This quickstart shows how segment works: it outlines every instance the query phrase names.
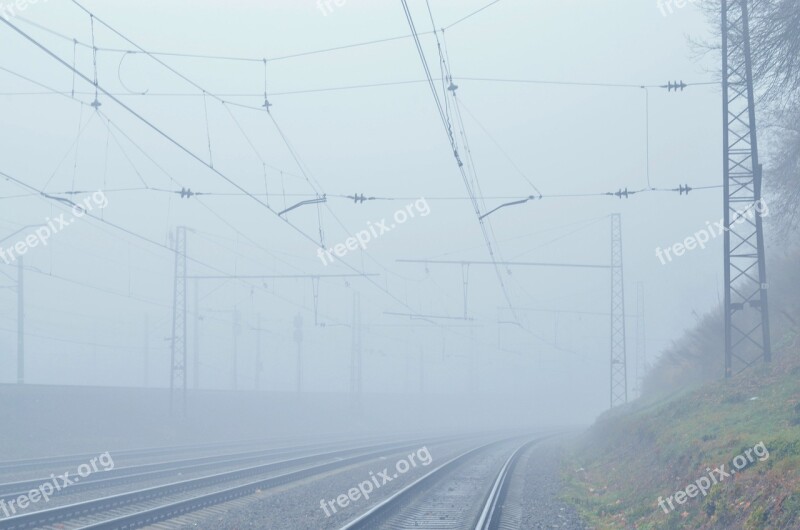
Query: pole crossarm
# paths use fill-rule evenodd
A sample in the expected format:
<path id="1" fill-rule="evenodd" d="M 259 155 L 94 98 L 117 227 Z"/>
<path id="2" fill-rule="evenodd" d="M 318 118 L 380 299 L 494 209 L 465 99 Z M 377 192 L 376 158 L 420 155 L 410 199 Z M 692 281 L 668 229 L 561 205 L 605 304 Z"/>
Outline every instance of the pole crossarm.
<path id="1" fill-rule="evenodd" d="M 437 319 L 450 320 L 473 321 L 474 319 L 469 317 L 444 315 L 417 314 L 409 313 L 405 313 L 384 311 L 386 312 L 382 313 L 389 316 L 393 316 L 406 317 L 412 319 Z"/>
<path id="2" fill-rule="evenodd" d="M 514 262 L 498 261 L 496 264 L 508 267 L 512 267 L 516 266 L 523 267 L 555 267 L 578 268 L 585 268 L 608 269 L 612 268 L 612 265 L 594 264 L 560 263 L 540 262 Z M 406 263 L 433 264 L 450 265 L 459 265 L 494 266 L 495 262 L 487 261 L 468 261 L 446 260 L 399 259 L 398 259 L 395 262 Z"/>
<path id="3" fill-rule="evenodd" d="M 341 278 L 364 277 L 375 277 L 381 275 L 376 273 L 365 273 L 363 274 L 309 274 L 305 275 L 301 274 L 287 275 L 197 275 L 187 276 L 188 279 L 207 280 L 247 279 L 293 279 L 310 278 L 314 279 L 321 278 Z"/>

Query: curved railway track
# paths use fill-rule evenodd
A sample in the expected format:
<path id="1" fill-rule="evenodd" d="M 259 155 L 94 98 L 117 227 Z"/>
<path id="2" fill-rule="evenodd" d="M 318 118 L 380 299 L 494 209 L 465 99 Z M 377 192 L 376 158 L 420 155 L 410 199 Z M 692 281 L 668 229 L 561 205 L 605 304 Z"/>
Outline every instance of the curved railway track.
<path id="1" fill-rule="evenodd" d="M 522 454 L 534 445 L 554 435 L 547 435 L 520 444 L 505 460 L 497 473 L 486 473 L 492 462 L 491 454 L 508 444 L 509 440 L 497 441 L 467 450 L 434 469 L 384 500 L 371 509 L 342 526 L 339 530 L 359 530 L 381 528 L 397 530 L 418 528 L 433 529 L 473 528 L 477 530 L 496 530 L 502 527 L 503 505 L 516 464 Z M 475 492 L 470 490 L 485 488 L 487 474 L 492 474 L 491 486 L 476 498 Z M 470 507 L 474 507 L 479 498 L 481 509 L 475 514 L 470 514 Z M 446 488 L 439 487 L 449 479 L 450 486 Z"/>

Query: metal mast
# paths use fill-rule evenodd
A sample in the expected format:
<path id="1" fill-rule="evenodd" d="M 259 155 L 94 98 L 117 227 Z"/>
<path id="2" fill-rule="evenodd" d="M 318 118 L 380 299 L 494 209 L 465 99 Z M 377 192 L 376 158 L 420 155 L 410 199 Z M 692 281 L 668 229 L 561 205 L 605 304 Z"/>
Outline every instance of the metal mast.
<path id="1" fill-rule="evenodd" d="M 352 342 L 350 372 L 350 390 L 352 395 L 358 400 L 360 400 L 362 389 L 362 355 L 361 322 L 360 299 L 359 293 L 353 292 L 353 305 L 352 324 L 351 328 L 352 334 Z"/>
<path id="2" fill-rule="evenodd" d="M 24 384 L 25 380 L 25 334 L 24 273 L 23 256 L 19 255 L 17 262 L 18 279 L 17 284 L 17 384 Z"/>
<path id="3" fill-rule="evenodd" d="M 239 390 L 238 381 L 238 338 L 241 330 L 240 323 L 240 313 L 237 307 L 234 307 L 232 314 L 233 314 L 232 341 L 232 390 Z"/>
<path id="4" fill-rule="evenodd" d="M 296 390 L 299 395 L 302 391 L 303 387 L 303 364 L 302 353 L 303 331 L 303 319 L 302 314 L 298 313 L 294 319 L 294 341 L 296 342 L 297 346 Z"/>
<path id="5" fill-rule="evenodd" d="M 626 336 L 625 323 L 624 286 L 621 221 L 621 214 L 611 214 L 611 313 L 610 398 L 610 408 L 628 403 L 627 382 Z"/>
<path id="6" fill-rule="evenodd" d="M 176 230 L 174 245 L 175 257 L 173 303 L 173 323 L 171 343 L 170 409 L 173 414 L 175 410 L 174 404 L 176 390 L 180 391 L 182 404 L 181 411 L 186 415 L 187 398 L 186 394 L 187 390 L 187 266 L 186 227 L 180 225 Z"/>
<path id="7" fill-rule="evenodd" d="M 747 0 L 722 0 L 722 29 L 724 149 L 724 225 L 726 229 L 724 239 L 725 311 L 725 377 L 730 378 L 733 374 L 735 361 L 740 371 L 762 359 L 768 363 L 771 359 L 766 271 L 762 220 L 760 212 L 762 167 L 758 158 L 758 151 Z"/>
<path id="8" fill-rule="evenodd" d="M 193 364 L 193 387 L 195 390 L 199 389 L 200 365 L 200 321 L 201 319 L 199 311 L 199 288 L 196 278 L 193 282 Z"/>
<path id="9" fill-rule="evenodd" d="M 255 378 L 255 390 L 258 391 L 261 389 L 261 373 L 263 369 L 263 365 L 261 357 L 261 336 L 262 332 L 261 323 L 261 315 L 257 313 L 256 342 L 256 355 Z"/>
<path id="10" fill-rule="evenodd" d="M 644 284 L 638 281 L 637 286 L 636 341 L 636 374 L 637 396 L 641 396 L 642 392 L 642 381 L 646 374 L 647 370 L 646 334 L 645 319 L 645 295 Z"/>

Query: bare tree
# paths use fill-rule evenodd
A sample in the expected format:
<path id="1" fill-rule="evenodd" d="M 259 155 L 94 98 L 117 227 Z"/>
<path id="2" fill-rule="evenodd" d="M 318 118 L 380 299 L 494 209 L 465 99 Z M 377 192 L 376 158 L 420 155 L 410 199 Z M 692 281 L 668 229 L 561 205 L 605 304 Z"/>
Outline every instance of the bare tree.
<path id="1" fill-rule="evenodd" d="M 796 208 L 800 195 L 800 0 L 748 0 L 753 73 L 757 92 L 762 134 L 765 140 L 765 191 L 774 206 L 772 214 L 783 237 L 795 232 L 800 224 L 800 216 Z M 704 52 L 719 50 L 721 11 L 721 0 L 707 0 L 701 4 L 718 38 L 715 43 L 694 43 Z M 734 3 L 743 0 L 727 0 Z"/>
<path id="2" fill-rule="evenodd" d="M 800 199 L 800 104 L 795 97 L 795 102 L 783 106 L 782 111 L 773 111 L 770 120 L 771 124 L 766 133 L 768 155 L 765 179 L 766 191 L 772 214 L 777 222 L 780 236 L 787 241 L 800 225 L 800 213 L 797 206 Z"/>

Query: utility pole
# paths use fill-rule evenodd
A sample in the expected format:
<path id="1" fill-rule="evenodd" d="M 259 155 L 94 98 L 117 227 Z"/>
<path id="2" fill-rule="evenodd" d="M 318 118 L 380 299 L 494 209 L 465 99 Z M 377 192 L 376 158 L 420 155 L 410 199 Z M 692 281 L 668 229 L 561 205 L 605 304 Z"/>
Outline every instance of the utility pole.
<path id="1" fill-rule="evenodd" d="M 186 416 L 187 406 L 187 251 L 186 226 L 180 226 L 176 229 L 174 245 L 175 257 L 173 301 L 173 321 L 171 343 L 170 409 L 171 415 L 175 413 L 174 401 L 176 391 L 180 393 L 182 404 L 182 414 Z"/>
<path id="2" fill-rule="evenodd" d="M 17 289 L 17 369 L 17 384 L 24 384 L 25 380 L 25 339 L 24 341 L 25 327 L 24 294 L 24 261 L 22 253 L 18 253 L 17 260 L 17 270 L 18 274 Z M 0 244 L 10 239 L 29 228 L 36 228 L 40 225 L 26 225 L 0 240 Z"/>
<path id="3" fill-rule="evenodd" d="M 617 213 L 611 215 L 611 307 L 610 396 L 610 404 L 611 408 L 627 403 L 628 398 L 627 383 L 626 335 L 625 322 L 624 287 L 621 215 Z"/>
<path id="4" fill-rule="evenodd" d="M 362 361 L 361 324 L 360 301 L 359 293 L 353 291 L 353 302 L 351 331 L 352 335 L 350 372 L 350 389 L 351 393 L 356 400 L 360 402 L 362 390 Z"/>
<path id="5" fill-rule="evenodd" d="M 261 315 L 257 313 L 256 341 L 256 355 L 255 378 L 255 390 L 258 391 L 261 389 L 260 378 L 263 368 L 261 356 Z"/>
<path id="6" fill-rule="evenodd" d="M 647 370 L 646 336 L 645 317 L 645 297 L 644 284 L 641 282 L 637 282 L 637 302 L 636 325 L 636 355 L 637 359 L 636 366 L 636 376 L 638 391 L 638 395 L 641 396 L 642 384 L 642 380 L 646 374 Z"/>
<path id="7" fill-rule="evenodd" d="M 425 394 L 426 390 L 425 385 L 425 377 L 424 356 L 424 352 L 422 347 L 420 347 L 419 358 L 419 376 L 420 390 L 420 394 Z"/>
<path id="8" fill-rule="evenodd" d="M 144 388 L 149 388 L 149 315 L 145 313 L 144 324 L 143 351 L 144 363 Z"/>
<path id="9" fill-rule="evenodd" d="M 732 378 L 735 363 L 740 372 L 758 361 L 771 362 L 771 355 L 766 266 L 761 211 L 762 167 L 759 161 L 747 0 L 721 0 L 723 95 L 723 117 L 724 219 L 725 345 L 725 378 Z"/>
<path id="10" fill-rule="evenodd" d="M 477 347 L 475 337 L 475 326 L 470 326 L 470 342 L 469 365 L 469 389 L 471 394 L 477 393 L 478 387 L 477 389 L 478 381 L 476 375 L 476 351 Z"/>
<path id="11" fill-rule="evenodd" d="M 17 261 L 18 276 L 17 289 L 18 314 L 17 319 L 17 383 L 21 385 L 25 383 L 25 343 L 24 336 L 25 330 L 24 289 L 24 271 L 23 256 L 19 255 Z"/>
<path id="12" fill-rule="evenodd" d="M 232 376 L 232 386 L 233 390 L 238 390 L 238 337 L 240 330 L 240 314 L 238 308 L 234 307 L 233 314 L 233 343 Z"/>
<path id="13" fill-rule="evenodd" d="M 302 344 L 303 340 L 303 317 L 299 312 L 294 319 L 294 339 L 297 345 L 297 373 L 296 377 L 297 393 L 299 394 L 302 392 L 303 380 Z"/>
<path id="14" fill-rule="evenodd" d="M 200 326 L 199 303 L 199 289 L 198 282 L 195 278 L 193 281 L 193 337 L 193 369 L 192 373 L 193 377 L 193 387 L 195 390 L 199 389 L 200 363 L 200 354 L 199 350 L 200 346 Z"/>

